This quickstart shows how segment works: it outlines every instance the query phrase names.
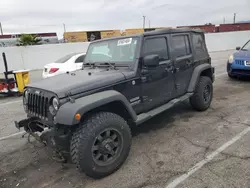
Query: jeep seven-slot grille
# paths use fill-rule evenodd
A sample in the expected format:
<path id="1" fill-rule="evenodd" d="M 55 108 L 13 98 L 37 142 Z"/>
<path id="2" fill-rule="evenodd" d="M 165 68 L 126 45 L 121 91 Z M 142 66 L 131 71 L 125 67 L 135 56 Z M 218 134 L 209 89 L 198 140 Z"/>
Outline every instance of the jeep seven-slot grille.
<path id="1" fill-rule="evenodd" d="M 49 103 L 48 97 L 46 97 L 31 93 L 29 93 L 28 96 L 28 109 L 29 113 L 38 117 L 42 118 L 42 117 L 46 118 L 48 117 L 48 113 Z"/>

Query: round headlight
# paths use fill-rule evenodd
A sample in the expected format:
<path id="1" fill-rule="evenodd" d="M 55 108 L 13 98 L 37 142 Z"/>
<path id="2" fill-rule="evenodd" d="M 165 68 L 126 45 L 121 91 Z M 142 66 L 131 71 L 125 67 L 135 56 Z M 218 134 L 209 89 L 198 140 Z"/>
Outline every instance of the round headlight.
<path id="1" fill-rule="evenodd" d="M 52 103 L 53 108 L 57 111 L 59 108 L 59 102 L 57 98 L 53 98 Z"/>
<path id="2" fill-rule="evenodd" d="M 234 61 L 234 57 L 235 56 L 231 55 L 228 60 L 228 61 L 231 65 Z"/>

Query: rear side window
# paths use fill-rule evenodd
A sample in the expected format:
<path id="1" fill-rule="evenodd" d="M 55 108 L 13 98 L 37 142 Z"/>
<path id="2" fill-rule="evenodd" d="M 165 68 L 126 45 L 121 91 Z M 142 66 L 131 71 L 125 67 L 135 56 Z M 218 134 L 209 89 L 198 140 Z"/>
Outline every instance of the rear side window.
<path id="1" fill-rule="evenodd" d="M 148 55 L 152 55 L 154 54 L 159 55 L 161 61 L 168 60 L 169 58 L 167 42 L 166 38 L 162 37 L 158 37 L 160 38 L 156 38 L 146 39 L 146 40 L 144 44 L 144 56 Z"/>
<path id="2" fill-rule="evenodd" d="M 180 35 L 176 36 L 173 36 L 173 45 L 175 50 L 176 56 L 177 57 L 181 57 L 186 56 L 191 54 L 190 42 L 189 39 L 188 35 Z"/>
<path id="3" fill-rule="evenodd" d="M 202 53 L 202 54 L 206 53 L 206 49 L 204 39 L 202 35 L 200 34 L 193 34 L 193 39 L 192 39 L 193 41 L 194 49 L 196 53 L 197 54 Z"/>
<path id="4" fill-rule="evenodd" d="M 83 63 L 85 55 L 83 55 L 79 56 L 76 60 L 75 63 Z"/>
<path id="5" fill-rule="evenodd" d="M 71 54 L 69 54 L 60 58 L 61 59 L 56 60 L 55 63 L 64 63 L 74 56 L 75 55 L 77 54 L 73 53 Z"/>

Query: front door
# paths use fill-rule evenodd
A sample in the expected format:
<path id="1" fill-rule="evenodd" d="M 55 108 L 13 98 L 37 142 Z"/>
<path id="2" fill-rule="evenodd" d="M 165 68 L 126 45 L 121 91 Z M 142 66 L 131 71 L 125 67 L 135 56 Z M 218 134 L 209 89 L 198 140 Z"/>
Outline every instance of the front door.
<path id="1" fill-rule="evenodd" d="M 190 40 L 190 35 L 188 34 L 175 34 L 177 35 L 172 35 L 172 45 L 174 49 L 174 57 L 175 61 L 174 65 L 175 67 L 175 84 L 177 95 L 178 96 L 180 96 L 186 93 L 192 74 L 194 66 L 193 62 L 193 57 L 191 49 Z"/>
<path id="2" fill-rule="evenodd" d="M 147 55 L 159 55 L 160 61 L 159 66 L 155 67 L 148 67 L 142 66 L 141 78 L 142 88 L 142 97 L 144 106 L 144 110 L 147 111 L 153 108 L 165 103 L 171 99 L 174 95 L 174 84 L 173 65 L 169 53 L 168 42 L 169 38 L 169 35 L 145 38 L 143 48 L 143 58 Z"/>

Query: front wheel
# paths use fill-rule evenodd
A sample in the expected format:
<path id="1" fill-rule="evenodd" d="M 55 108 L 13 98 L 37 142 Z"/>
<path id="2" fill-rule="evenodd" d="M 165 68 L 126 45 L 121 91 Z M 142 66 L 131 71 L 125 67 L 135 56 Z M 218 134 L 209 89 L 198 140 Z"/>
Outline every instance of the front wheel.
<path id="1" fill-rule="evenodd" d="M 193 108 L 198 111 L 204 111 L 208 109 L 210 107 L 213 96 L 213 87 L 212 82 L 210 78 L 205 76 L 201 76 L 195 90 L 194 94 L 190 99 L 190 103 Z"/>
<path id="2" fill-rule="evenodd" d="M 86 119 L 83 124 L 79 126 L 72 136 L 71 143 L 71 157 L 73 162 L 77 164 L 78 168 L 82 171 L 87 175 L 93 178 L 101 178 L 109 175 L 118 170 L 125 161 L 128 155 L 130 150 L 131 142 L 132 138 L 130 129 L 126 121 L 121 117 L 116 114 L 107 112 L 101 112 L 93 115 Z"/>

